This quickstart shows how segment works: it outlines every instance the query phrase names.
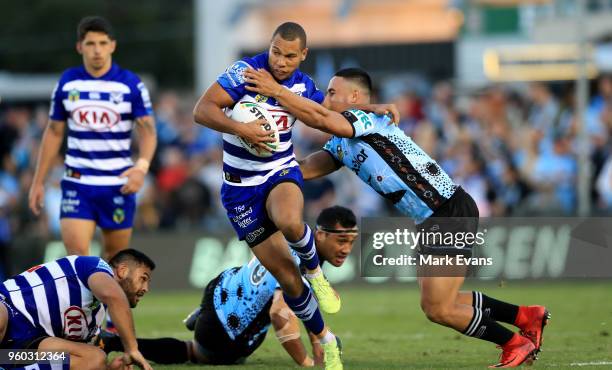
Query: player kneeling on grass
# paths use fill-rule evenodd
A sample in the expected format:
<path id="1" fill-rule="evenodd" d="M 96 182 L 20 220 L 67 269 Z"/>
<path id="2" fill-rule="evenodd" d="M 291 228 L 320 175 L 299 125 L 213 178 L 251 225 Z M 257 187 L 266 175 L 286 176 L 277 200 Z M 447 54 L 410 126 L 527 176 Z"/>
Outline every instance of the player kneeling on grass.
<path id="1" fill-rule="evenodd" d="M 146 370 L 152 369 L 138 349 L 132 315 L 130 309 L 136 307 L 140 299 L 148 290 L 151 273 L 155 266 L 152 260 L 142 253 L 133 249 L 119 251 L 108 263 L 99 257 L 87 256 L 69 256 L 41 265 L 36 266 L 0 284 L 0 348 L 14 350 L 37 350 L 41 352 L 69 352 L 69 369 L 74 370 L 98 370 L 107 369 L 106 354 L 91 343 L 100 331 L 107 309 L 121 335 L 124 352 L 109 368 L 117 368 L 122 364 L 135 364 Z M 35 364 L 24 367 L 29 370 L 50 368 L 48 364 Z"/>
<path id="2" fill-rule="evenodd" d="M 338 71 L 329 83 L 326 98 L 321 106 L 282 88 L 264 69 L 246 69 L 247 90 L 264 95 L 275 93 L 276 100 L 298 119 L 306 124 L 345 127 L 353 133 L 351 138 L 332 136 L 323 149 L 299 162 L 305 180 L 324 176 L 345 166 L 352 169 L 363 181 L 388 200 L 403 214 L 413 219 L 422 229 L 442 235 L 477 231 L 479 213 L 475 203 L 469 194 L 456 184 L 443 169 L 395 125 L 391 124 L 389 117 L 358 109 L 346 110 L 340 107 L 350 104 L 369 104 L 372 87 L 370 76 L 363 70 L 352 68 Z M 542 343 L 542 333 L 549 316 L 544 306 L 518 306 L 493 299 L 479 292 L 459 291 L 465 279 L 466 270 L 458 265 L 440 269 L 426 267 L 418 271 L 418 279 L 421 292 L 421 308 L 431 321 L 454 329 L 468 336 L 496 343 L 503 349 L 499 363 L 490 367 L 499 368 L 515 367 L 536 359 Z M 459 254 L 471 256 L 471 247 L 462 248 L 442 242 L 438 245 L 419 245 L 419 254 L 440 260 L 445 257 Z M 515 333 L 498 322 L 509 323 L 519 328 L 521 333 Z"/>
<path id="3" fill-rule="evenodd" d="M 189 329 L 194 331 L 194 340 L 184 341 L 172 338 L 146 339 L 138 339 L 139 348 L 147 359 L 160 364 L 166 364 L 191 362 L 206 364 L 235 364 L 242 363 L 262 344 L 271 323 L 275 330 L 277 338 L 296 363 L 302 366 L 312 366 L 323 363 L 324 351 L 317 338 L 310 332 L 309 336 L 313 349 L 313 357 L 309 356 L 301 339 L 299 321 L 297 317 L 284 301 L 282 292 L 276 280 L 254 257 L 250 262 L 242 266 L 225 270 L 206 286 L 201 306 L 184 321 Z M 338 206 L 322 210 L 317 219 L 317 226 L 314 237 L 321 263 L 326 261 L 337 267 L 342 265 L 351 251 L 357 235 L 356 217 L 351 210 Z M 101 347 L 107 352 L 123 350 L 122 343 L 115 334 L 105 333 L 101 336 Z M 299 263 L 299 258 L 293 253 L 294 262 Z M 312 311 L 312 307 L 303 307 L 305 311 Z"/>

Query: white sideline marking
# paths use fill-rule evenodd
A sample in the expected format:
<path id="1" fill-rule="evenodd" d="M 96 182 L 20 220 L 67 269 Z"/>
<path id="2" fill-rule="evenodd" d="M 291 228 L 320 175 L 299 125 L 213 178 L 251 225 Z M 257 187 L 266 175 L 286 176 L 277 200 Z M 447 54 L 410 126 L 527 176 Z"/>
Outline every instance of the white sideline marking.
<path id="1" fill-rule="evenodd" d="M 597 366 L 612 365 L 612 361 L 593 361 L 593 362 L 573 363 L 570 364 L 570 366 L 576 366 L 580 367 L 585 366 Z"/>

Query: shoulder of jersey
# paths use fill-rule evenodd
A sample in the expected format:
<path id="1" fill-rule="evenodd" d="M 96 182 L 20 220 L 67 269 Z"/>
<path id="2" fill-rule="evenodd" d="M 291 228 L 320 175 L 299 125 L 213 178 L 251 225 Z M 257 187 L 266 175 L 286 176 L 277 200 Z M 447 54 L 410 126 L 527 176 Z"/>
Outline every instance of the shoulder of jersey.
<path id="1" fill-rule="evenodd" d="M 240 60 L 255 68 L 261 68 L 265 67 L 266 62 L 265 57 L 265 53 L 263 53 L 250 57 L 246 57 Z"/>
<path id="2" fill-rule="evenodd" d="M 75 67 L 71 67 L 66 69 L 61 73 L 59 81 L 61 83 L 76 79 L 77 79 L 83 76 L 82 68 L 81 66 L 77 66 Z"/>
<path id="3" fill-rule="evenodd" d="M 117 68 L 119 68 L 118 72 L 113 80 L 117 80 L 127 82 L 125 83 L 136 85 L 141 82 L 139 76 L 135 73 L 127 69 L 124 69 L 120 67 Z"/>

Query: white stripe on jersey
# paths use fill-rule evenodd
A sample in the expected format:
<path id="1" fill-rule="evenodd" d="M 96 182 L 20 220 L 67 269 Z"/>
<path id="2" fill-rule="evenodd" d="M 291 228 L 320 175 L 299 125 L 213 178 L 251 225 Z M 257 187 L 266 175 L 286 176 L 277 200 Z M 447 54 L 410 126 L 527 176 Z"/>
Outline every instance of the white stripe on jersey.
<path id="1" fill-rule="evenodd" d="M 16 309 L 25 316 L 28 321 L 34 325 L 34 321 L 32 317 L 29 313 L 26 308 L 25 302 L 17 285 L 13 278 L 4 282 L 5 287 L 9 292 L 10 299 Z"/>
<path id="2" fill-rule="evenodd" d="M 292 167 L 299 166 L 295 159 L 284 165 L 280 166 L 269 172 L 264 175 L 261 175 L 249 177 L 241 177 L 241 182 L 237 183 L 226 181 L 224 177 L 224 182 L 229 185 L 234 186 L 252 186 L 259 185 L 266 182 L 269 178 L 278 172 L 284 169 Z M 287 158 L 284 159 L 287 160 Z"/>
<path id="3" fill-rule="evenodd" d="M 115 170 L 127 167 L 133 166 L 132 158 L 126 157 L 119 157 L 107 159 L 89 159 L 71 156 L 72 155 L 66 155 L 65 160 L 65 164 L 72 167 L 79 168 L 89 168 L 109 170 Z"/>
<path id="4" fill-rule="evenodd" d="M 106 130 L 99 132 L 127 132 L 133 130 L 133 124 L 131 120 L 123 120 Z M 73 119 L 69 118 L 68 123 L 70 130 L 74 131 L 85 132 L 92 132 L 91 128 L 82 125 L 76 124 Z"/>
<path id="5" fill-rule="evenodd" d="M 77 149 L 83 151 L 107 151 L 112 150 L 116 151 L 123 150 L 129 150 L 130 148 L 131 139 L 111 140 L 103 140 L 77 139 L 73 137 L 68 136 L 67 140 L 67 144 L 69 149 Z"/>
<path id="6" fill-rule="evenodd" d="M 62 91 L 69 91 L 74 89 L 78 89 L 80 91 L 105 92 L 106 93 L 115 92 L 119 92 L 127 94 L 131 92 L 129 87 L 126 84 L 114 81 L 98 80 L 72 80 L 63 85 Z"/>
<path id="7" fill-rule="evenodd" d="M 280 158 L 276 160 L 268 162 L 261 162 L 243 159 L 229 154 L 223 151 L 223 162 L 232 167 L 237 168 L 244 170 L 251 171 L 265 171 L 274 169 L 292 158 L 296 158 L 295 157 L 294 153 L 289 156 Z"/>
<path id="8" fill-rule="evenodd" d="M 239 138 L 234 135 L 228 134 L 223 134 L 222 136 L 224 141 L 228 142 L 229 143 L 242 148 L 243 147 L 239 139 Z M 292 142 L 293 141 L 289 140 L 284 142 L 281 141 L 278 147 L 276 152 L 282 152 L 288 149 L 292 144 Z"/>
<path id="9" fill-rule="evenodd" d="M 115 186 L 122 185 L 126 184 L 128 180 L 126 177 L 122 178 L 115 176 L 99 176 L 81 175 L 79 179 L 72 178 L 64 175 L 63 180 L 77 183 L 81 183 L 96 186 Z"/>
<path id="10" fill-rule="evenodd" d="M 51 322 L 51 318 L 49 312 L 49 307 L 45 290 L 43 285 L 39 285 L 32 288 L 34 299 L 38 312 L 38 318 L 40 326 L 42 327 L 49 336 L 55 336 Z M 56 282 L 56 287 L 58 281 L 65 281 L 65 279 L 58 279 Z M 51 314 L 56 314 L 55 312 Z"/>
<path id="11" fill-rule="evenodd" d="M 47 264 L 46 265 L 47 269 L 53 278 L 57 279 L 66 275 L 64 273 L 63 271 L 57 262 L 54 261 Z"/>
<path id="12" fill-rule="evenodd" d="M 69 290 L 69 285 L 67 280 L 64 276 L 64 278 L 58 279 L 55 280 L 55 285 L 58 293 L 58 297 L 59 307 L 70 307 L 70 295 L 68 294 Z M 62 329 L 65 328 L 65 318 L 63 312 L 60 312 L 62 323 Z M 65 292 L 61 294 L 60 292 Z"/>

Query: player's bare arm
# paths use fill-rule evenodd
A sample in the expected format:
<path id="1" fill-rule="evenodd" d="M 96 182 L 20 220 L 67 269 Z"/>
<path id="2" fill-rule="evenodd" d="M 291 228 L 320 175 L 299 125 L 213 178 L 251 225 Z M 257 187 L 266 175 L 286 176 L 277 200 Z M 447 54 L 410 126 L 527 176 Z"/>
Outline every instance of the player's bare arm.
<path id="1" fill-rule="evenodd" d="M 340 113 L 332 111 L 315 102 L 292 93 L 276 82 L 272 76 L 266 71 L 262 69 L 256 70 L 248 68 L 245 72 L 245 80 L 250 84 L 245 87 L 247 90 L 256 92 L 260 94 L 273 97 L 300 120 L 309 126 L 340 137 L 352 137 L 354 133 L 352 127 Z M 392 114 L 394 120 L 399 121 L 399 114 L 397 110 L 393 105 L 387 104 L 382 105 L 368 104 L 358 106 L 362 109 L 369 110 L 379 114 Z M 344 110 L 355 107 L 347 104 Z M 337 108 L 343 108 L 338 105 Z"/>
<path id="2" fill-rule="evenodd" d="M 154 117 L 147 115 L 137 118 L 135 121 L 139 139 L 139 157 L 134 166 L 123 172 L 119 177 L 128 177 L 128 182 L 122 186 L 121 191 L 124 194 L 130 194 L 139 191 L 143 184 L 145 177 L 148 172 L 151 161 L 154 155 L 157 144 L 157 137 Z"/>
<path id="3" fill-rule="evenodd" d="M 196 123 L 200 124 L 219 132 L 236 135 L 241 137 L 257 146 L 261 150 L 270 151 L 269 147 L 264 144 L 275 140 L 269 136 L 273 131 L 266 131 L 261 128 L 261 124 L 265 124 L 265 120 L 258 120 L 244 124 L 237 122 L 227 117 L 222 109 L 235 105 L 235 103 L 229 94 L 215 81 L 199 99 L 193 111 L 194 119 Z"/>
<path id="4" fill-rule="evenodd" d="M 276 290 L 273 298 L 273 302 L 270 308 L 270 317 L 272 325 L 275 330 L 277 338 L 283 347 L 297 364 L 304 367 L 310 367 L 314 366 L 314 360 L 309 356 L 303 343 L 300 337 L 300 328 L 299 321 L 293 312 L 284 301 L 281 290 Z M 317 341 L 319 340 L 315 337 Z"/>
<path id="5" fill-rule="evenodd" d="M 136 340 L 134 324 L 128 300 L 124 292 L 117 282 L 109 275 L 102 272 L 91 274 L 88 279 L 88 283 L 93 295 L 103 303 L 107 305 L 109 314 L 112 318 L 114 324 L 117 329 L 125 350 L 124 359 L 124 365 L 136 364 L 142 368 L 147 370 L 152 368 L 144 358 L 138 349 L 138 345 Z"/>
<path id="6" fill-rule="evenodd" d="M 304 180 L 309 180 L 318 178 L 329 174 L 341 168 L 328 152 L 321 150 L 311 154 L 305 158 L 298 161 Z"/>
<path id="7" fill-rule="evenodd" d="M 353 134 L 353 130 L 349 122 L 344 119 L 341 114 L 329 110 L 317 103 L 308 99 L 303 98 L 286 90 L 283 86 L 275 82 L 273 78 L 267 71 L 248 69 L 245 72 L 245 79 L 249 85 L 245 87 L 247 90 L 256 92 L 260 94 L 273 97 L 299 120 L 309 126 L 320 130 L 327 133 L 342 137 L 351 137 Z"/>
<path id="8" fill-rule="evenodd" d="M 41 210 L 44 205 L 44 182 L 50 167 L 52 163 L 59 153 L 63 141 L 66 124 L 66 121 L 49 120 L 48 124 L 44 132 L 39 151 L 37 164 L 33 180 L 29 194 L 29 207 L 36 216 L 40 215 Z"/>

